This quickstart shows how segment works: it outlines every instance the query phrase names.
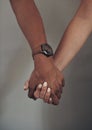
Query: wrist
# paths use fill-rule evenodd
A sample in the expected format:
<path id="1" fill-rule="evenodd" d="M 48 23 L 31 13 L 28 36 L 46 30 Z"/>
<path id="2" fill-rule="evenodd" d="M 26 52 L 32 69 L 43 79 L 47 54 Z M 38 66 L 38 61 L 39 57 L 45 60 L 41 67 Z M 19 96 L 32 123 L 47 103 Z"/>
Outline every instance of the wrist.
<path id="1" fill-rule="evenodd" d="M 34 63 L 35 61 L 46 60 L 53 60 L 53 56 L 48 57 L 43 54 L 40 53 L 34 56 Z"/>
<path id="2" fill-rule="evenodd" d="M 35 56 L 40 54 L 41 55 L 43 55 L 49 58 L 49 57 L 53 56 L 53 51 L 50 45 L 46 43 L 44 43 L 40 45 L 32 50 L 32 54 L 33 58 L 33 60 Z M 41 56 L 41 57 L 42 57 L 43 56 Z"/>
<path id="3" fill-rule="evenodd" d="M 36 66 L 40 66 L 40 67 L 47 64 L 47 63 L 51 64 L 53 62 L 54 64 L 53 57 L 52 56 L 48 57 L 46 57 L 46 56 L 42 54 L 37 54 L 39 55 L 35 55 L 34 58 L 34 64 L 36 68 Z"/>
<path id="4" fill-rule="evenodd" d="M 60 71 L 62 72 L 64 69 L 64 68 L 61 63 L 62 62 L 58 61 L 58 59 L 54 56 L 53 55 L 53 60 L 55 65 L 59 70 Z"/>
<path id="5" fill-rule="evenodd" d="M 54 60 L 54 61 L 55 66 L 60 70 L 58 71 L 62 71 L 62 70 L 59 64 Z"/>

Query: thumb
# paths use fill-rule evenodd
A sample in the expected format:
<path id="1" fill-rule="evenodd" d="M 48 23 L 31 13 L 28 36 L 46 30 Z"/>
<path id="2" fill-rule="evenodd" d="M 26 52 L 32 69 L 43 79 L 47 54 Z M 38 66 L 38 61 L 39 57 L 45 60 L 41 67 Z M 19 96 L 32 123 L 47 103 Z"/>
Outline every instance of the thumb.
<path id="1" fill-rule="evenodd" d="M 24 89 L 25 91 L 28 90 L 29 86 L 29 80 L 27 80 L 24 85 Z"/>
<path id="2" fill-rule="evenodd" d="M 35 99 L 34 94 L 34 93 L 36 89 L 38 80 L 37 77 L 34 72 L 31 74 L 31 76 L 29 81 L 29 85 L 28 89 L 29 87 L 28 96 L 30 98 Z"/>

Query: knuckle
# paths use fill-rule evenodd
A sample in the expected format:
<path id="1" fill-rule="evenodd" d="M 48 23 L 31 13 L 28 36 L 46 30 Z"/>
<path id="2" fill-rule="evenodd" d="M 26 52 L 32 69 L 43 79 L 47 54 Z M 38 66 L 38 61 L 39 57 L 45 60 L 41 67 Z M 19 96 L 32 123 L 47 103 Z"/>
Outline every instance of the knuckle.
<path id="1" fill-rule="evenodd" d="M 61 86 L 61 88 L 65 86 L 65 82 L 64 79 L 62 80 L 58 83 L 60 89 Z"/>
<path id="2" fill-rule="evenodd" d="M 59 101 L 54 101 L 53 103 L 54 105 L 58 105 L 59 103 Z"/>
<path id="3" fill-rule="evenodd" d="M 58 96 L 59 100 L 61 98 L 61 94 L 59 92 Z"/>
<path id="4" fill-rule="evenodd" d="M 38 93 L 36 91 L 34 94 L 35 99 L 36 98 L 38 98 Z"/>
<path id="5" fill-rule="evenodd" d="M 55 91 L 55 95 L 58 95 L 59 91 L 58 89 L 56 90 Z"/>
<path id="6" fill-rule="evenodd" d="M 60 104 L 59 103 L 59 99 L 56 97 L 58 96 L 54 96 L 53 100 L 53 104 L 56 105 Z"/>
<path id="7" fill-rule="evenodd" d="M 40 95 L 41 100 L 42 98 L 43 100 L 44 95 L 42 92 Z"/>
<path id="8" fill-rule="evenodd" d="M 46 91 L 47 87 L 43 87 L 42 90 L 43 92 Z"/>
<path id="9" fill-rule="evenodd" d="M 50 95 L 47 94 L 45 97 L 45 100 L 48 100 L 50 96 Z"/>

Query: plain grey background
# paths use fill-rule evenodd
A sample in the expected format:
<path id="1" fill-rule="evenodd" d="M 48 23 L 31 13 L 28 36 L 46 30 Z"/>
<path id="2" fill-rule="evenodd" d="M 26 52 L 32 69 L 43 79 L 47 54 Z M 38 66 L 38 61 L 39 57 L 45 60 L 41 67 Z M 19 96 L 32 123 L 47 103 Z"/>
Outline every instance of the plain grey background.
<path id="1" fill-rule="evenodd" d="M 27 98 L 27 93 L 23 91 L 23 87 L 24 83 L 31 73 L 33 69 L 33 61 L 31 55 L 31 51 L 28 44 L 17 23 L 14 15 L 8 0 L 0 0 L 0 130 L 57 130 L 92 130 L 92 120 L 91 122 L 92 116 L 92 77 L 92 36 L 89 37 L 87 41 L 83 47 L 71 63 L 67 67 L 64 72 L 66 83 L 62 96 L 62 98 L 60 101 L 60 105 L 56 107 L 51 105 L 44 104 L 41 100 L 35 102 Z M 77 9 L 80 2 L 79 0 L 35 0 L 43 19 L 48 40 L 48 41 L 52 46 L 54 50 L 55 50 L 63 34 L 65 29 L 75 13 Z"/>

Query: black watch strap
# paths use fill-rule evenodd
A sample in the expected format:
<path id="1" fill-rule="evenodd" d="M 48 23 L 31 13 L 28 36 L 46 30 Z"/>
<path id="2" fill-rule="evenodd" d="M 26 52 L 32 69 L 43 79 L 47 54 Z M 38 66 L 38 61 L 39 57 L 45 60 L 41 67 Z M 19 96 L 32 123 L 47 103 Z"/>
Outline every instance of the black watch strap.
<path id="1" fill-rule="evenodd" d="M 53 56 L 53 51 L 50 45 L 46 43 L 42 44 L 34 49 L 33 50 L 32 56 L 34 57 L 34 56 L 38 54 L 42 54 L 48 57 Z"/>

